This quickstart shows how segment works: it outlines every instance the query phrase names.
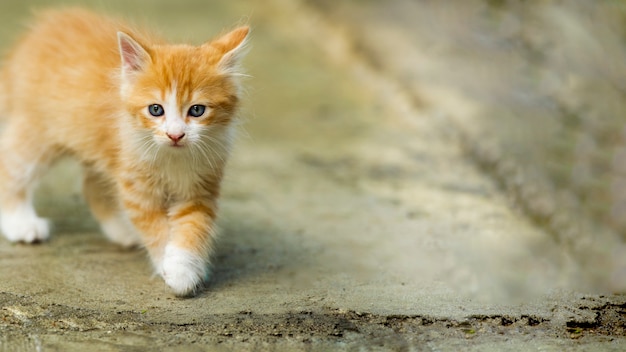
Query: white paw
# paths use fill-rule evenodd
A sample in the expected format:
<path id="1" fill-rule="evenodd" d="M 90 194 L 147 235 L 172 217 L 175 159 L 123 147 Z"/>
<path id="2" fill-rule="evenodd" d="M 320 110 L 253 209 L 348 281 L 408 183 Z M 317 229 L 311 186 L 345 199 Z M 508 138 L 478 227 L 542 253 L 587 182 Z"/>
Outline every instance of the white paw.
<path id="1" fill-rule="evenodd" d="M 124 213 L 101 222 L 101 228 L 103 232 L 109 240 L 115 243 L 127 248 L 140 245 L 141 241 L 140 237 L 132 223 Z"/>
<path id="2" fill-rule="evenodd" d="M 206 259 L 187 250 L 168 244 L 165 249 L 159 274 L 162 276 L 166 283 L 172 290 L 175 295 L 183 297 L 193 295 L 202 283 L 208 279 L 209 271 L 208 265 Z"/>
<path id="3" fill-rule="evenodd" d="M 1 229 L 7 239 L 12 242 L 22 242 L 31 243 L 45 240 L 49 238 L 49 225 L 47 220 L 42 218 L 37 217 L 33 210 L 26 209 L 16 211 L 3 213 L 0 220 Z"/>

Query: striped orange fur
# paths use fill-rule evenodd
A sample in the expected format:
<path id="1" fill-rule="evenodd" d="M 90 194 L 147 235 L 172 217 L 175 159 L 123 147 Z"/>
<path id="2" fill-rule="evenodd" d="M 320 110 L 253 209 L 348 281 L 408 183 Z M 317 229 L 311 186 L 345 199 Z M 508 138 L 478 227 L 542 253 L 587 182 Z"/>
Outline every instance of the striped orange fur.
<path id="1" fill-rule="evenodd" d="M 37 181 L 47 168 L 64 155 L 75 156 L 85 167 L 84 193 L 93 213 L 110 239 L 125 246 L 142 245 L 147 249 L 155 268 L 176 295 L 185 296 L 195 293 L 209 274 L 209 258 L 214 238 L 214 228 L 220 184 L 232 141 L 235 115 L 239 104 L 239 62 L 244 50 L 249 27 L 241 27 L 201 45 L 170 44 L 151 34 L 83 9 L 71 8 L 39 13 L 31 28 L 8 55 L 0 72 L 0 114 L 6 123 L 0 142 L 0 225 L 3 233 L 11 241 L 33 242 L 48 239 L 48 222 L 38 217 L 32 205 L 32 194 Z"/>

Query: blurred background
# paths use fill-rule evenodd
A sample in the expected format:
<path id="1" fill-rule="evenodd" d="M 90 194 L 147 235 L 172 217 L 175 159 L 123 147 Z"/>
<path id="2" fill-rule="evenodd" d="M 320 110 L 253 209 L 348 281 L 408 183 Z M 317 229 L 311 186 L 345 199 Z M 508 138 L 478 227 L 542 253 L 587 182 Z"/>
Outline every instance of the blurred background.
<path id="1" fill-rule="evenodd" d="M 478 0 L 445 2 L 424 0 L 420 1 L 390 1 L 383 7 L 376 1 L 308 1 L 311 5 L 328 14 L 338 23 L 350 23 L 342 27 L 357 42 L 355 49 L 383 74 L 393 76 L 419 107 L 440 111 L 460 139 L 467 156 L 495 179 L 510 198 L 511 204 L 547 231 L 584 267 L 592 271 L 600 271 L 608 256 L 620 262 L 624 276 L 623 245 L 626 232 L 626 1 L 536 1 Z"/>
<path id="2" fill-rule="evenodd" d="M 626 48 L 626 1 L 610 0 L 526 1 L 488 0 L 398 0 L 390 1 L 358 0 L 274 1 L 272 9 L 307 12 L 309 36 L 299 36 L 303 24 L 277 15 L 284 28 L 295 28 L 285 36 L 294 42 L 320 35 L 309 48 L 294 53 L 284 48 L 290 42 L 277 40 L 267 25 L 274 17 L 263 2 L 241 1 L 102 1 L 3 1 L 0 7 L 0 48 L 7 49 L 29 17 L 29 9 L 57 4 L 83 4 L 109 13 L 121 15 L 158 29 L 166 38 L 200 43 L 241 22 L 253 24 L 253 57 L 246 64 L 252 77 L 245 110 L 250 117 L 246 128 L 257 142 L 279 140 L 296 149 L 329 148 L 330 141 L 349 143 L 351 134 L 362 134 L 358 120 L 362 113 L 354 109 L 349 117 L 321 122 L 313 114 L 331 116 L 343 108 L 343 102 L 320 102 L 315 99 L 330 91 L 343 91 L 343 81 L 331 72 L 309 68 L 311 62 L 334 59 L 344 71 L 360 65 L 394 83 L 397 92 L 411 102 L 413 108 L 437 117 L 440 128 L 461 144 L 465 156 L 497 182 L 512 206 L 546 232 L 585 270 L 592 272 L 591 286 L 606 281 L 604 270 L 618 276 L 611 287 L 622 287 L 626 281 L 624 243 L 626 236 Z M 373 110 L 368 97 L 351 97 L 347 105 Z M 302 126 L 316 122 L 323 133 L 315 133 Z M 283 50 L 292 64 L 281 67 L 280 56 Z"/>

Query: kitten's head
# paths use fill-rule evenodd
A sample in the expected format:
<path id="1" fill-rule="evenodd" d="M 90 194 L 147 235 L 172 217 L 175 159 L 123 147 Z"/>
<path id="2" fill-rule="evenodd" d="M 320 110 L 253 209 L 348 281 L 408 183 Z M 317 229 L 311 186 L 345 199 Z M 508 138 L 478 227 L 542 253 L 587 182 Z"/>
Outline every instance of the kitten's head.
<path id="1" fill-rule="evenodd" d="M 137 40 L 122 32 L 117 33 L 122 64 L 121 71 L 121 94 L 127 111 L 133 116 L 135 125 L 160 146 L 177 147 L 182 149 L 215 137 L 211 135 L 211 131 L 217 131 L 217 127 L 229 125 L 239 101 L 238 72 L 238 62 L 244 52 L 245 42 L 249 31 L 249 27 L 241 27 L 201 46 L 179 45 L 148 45 Z"/>

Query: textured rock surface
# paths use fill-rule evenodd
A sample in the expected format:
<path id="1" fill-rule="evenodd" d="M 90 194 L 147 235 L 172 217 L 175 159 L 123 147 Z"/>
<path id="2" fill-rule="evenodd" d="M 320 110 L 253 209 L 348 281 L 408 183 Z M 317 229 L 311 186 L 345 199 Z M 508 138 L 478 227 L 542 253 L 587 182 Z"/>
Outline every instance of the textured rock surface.
<path id="1" fill-rule="evenodd" d="M 241 20 L 253 25 L 252 49 L 245 63 L 250 74 L 239 142 L 228 170 L 221 210 L 221 237 L 214 259 L 214 277 L 202 294 L 192 299 L 175 299 L 159 279 L 152 278 L 147 257 L 140 251 L 125 251 L 107 242 L 88 213 L 79 191 L 79 168 L 70 161 L 60 164 L 43 183 L 37 197 L 40 212 L 52 219 L 56 229 L 50 241 L 36 246 L 14 245 L 0 239 L 0 351 L 22 349 L 63 350 L 149 348 L 157 345 L 166 350 L 201 350 L 218 346 L 240 350 L 357 348 L 455 350 L 461 347 L 482 350 L 518 350 L 523 347 L 561 350 L 624 349 L 626 296 L 597 294 L 590 287 L 605 291 L 624 282 L 613 260 L 593 270 L 545 229 L 515 210 L 509 194 L 466 155 L 459 126 L 450 115 L 468 113 L 476 106 L 445 89 L 445 82 L 423 87 L 421 96 L 405 86 L 392 69 L 402 69 L 394 59 L 420 60 L 409 51 L 384 57 L 364 49 L 405 44 L 411 37 L 391 36 L 385 42 L 367 35 L 362 26 L 394 29 L 372 13 L 372 1 L 342 17 L 346 8 L 277 0 L 262 3 L 244 2 L 213 4 L 191 1 L 108 2 L 106 11 L 146 20 L 174 40 L 185 38 L 198 42 Z M 21 30 L 13 25 L 29 18 L 25 4 L 9 2 L 0 6 L 3 49 Z M 404 76 L 447 69 L 439 66 L 423 72 L 418 64 Z"/>

